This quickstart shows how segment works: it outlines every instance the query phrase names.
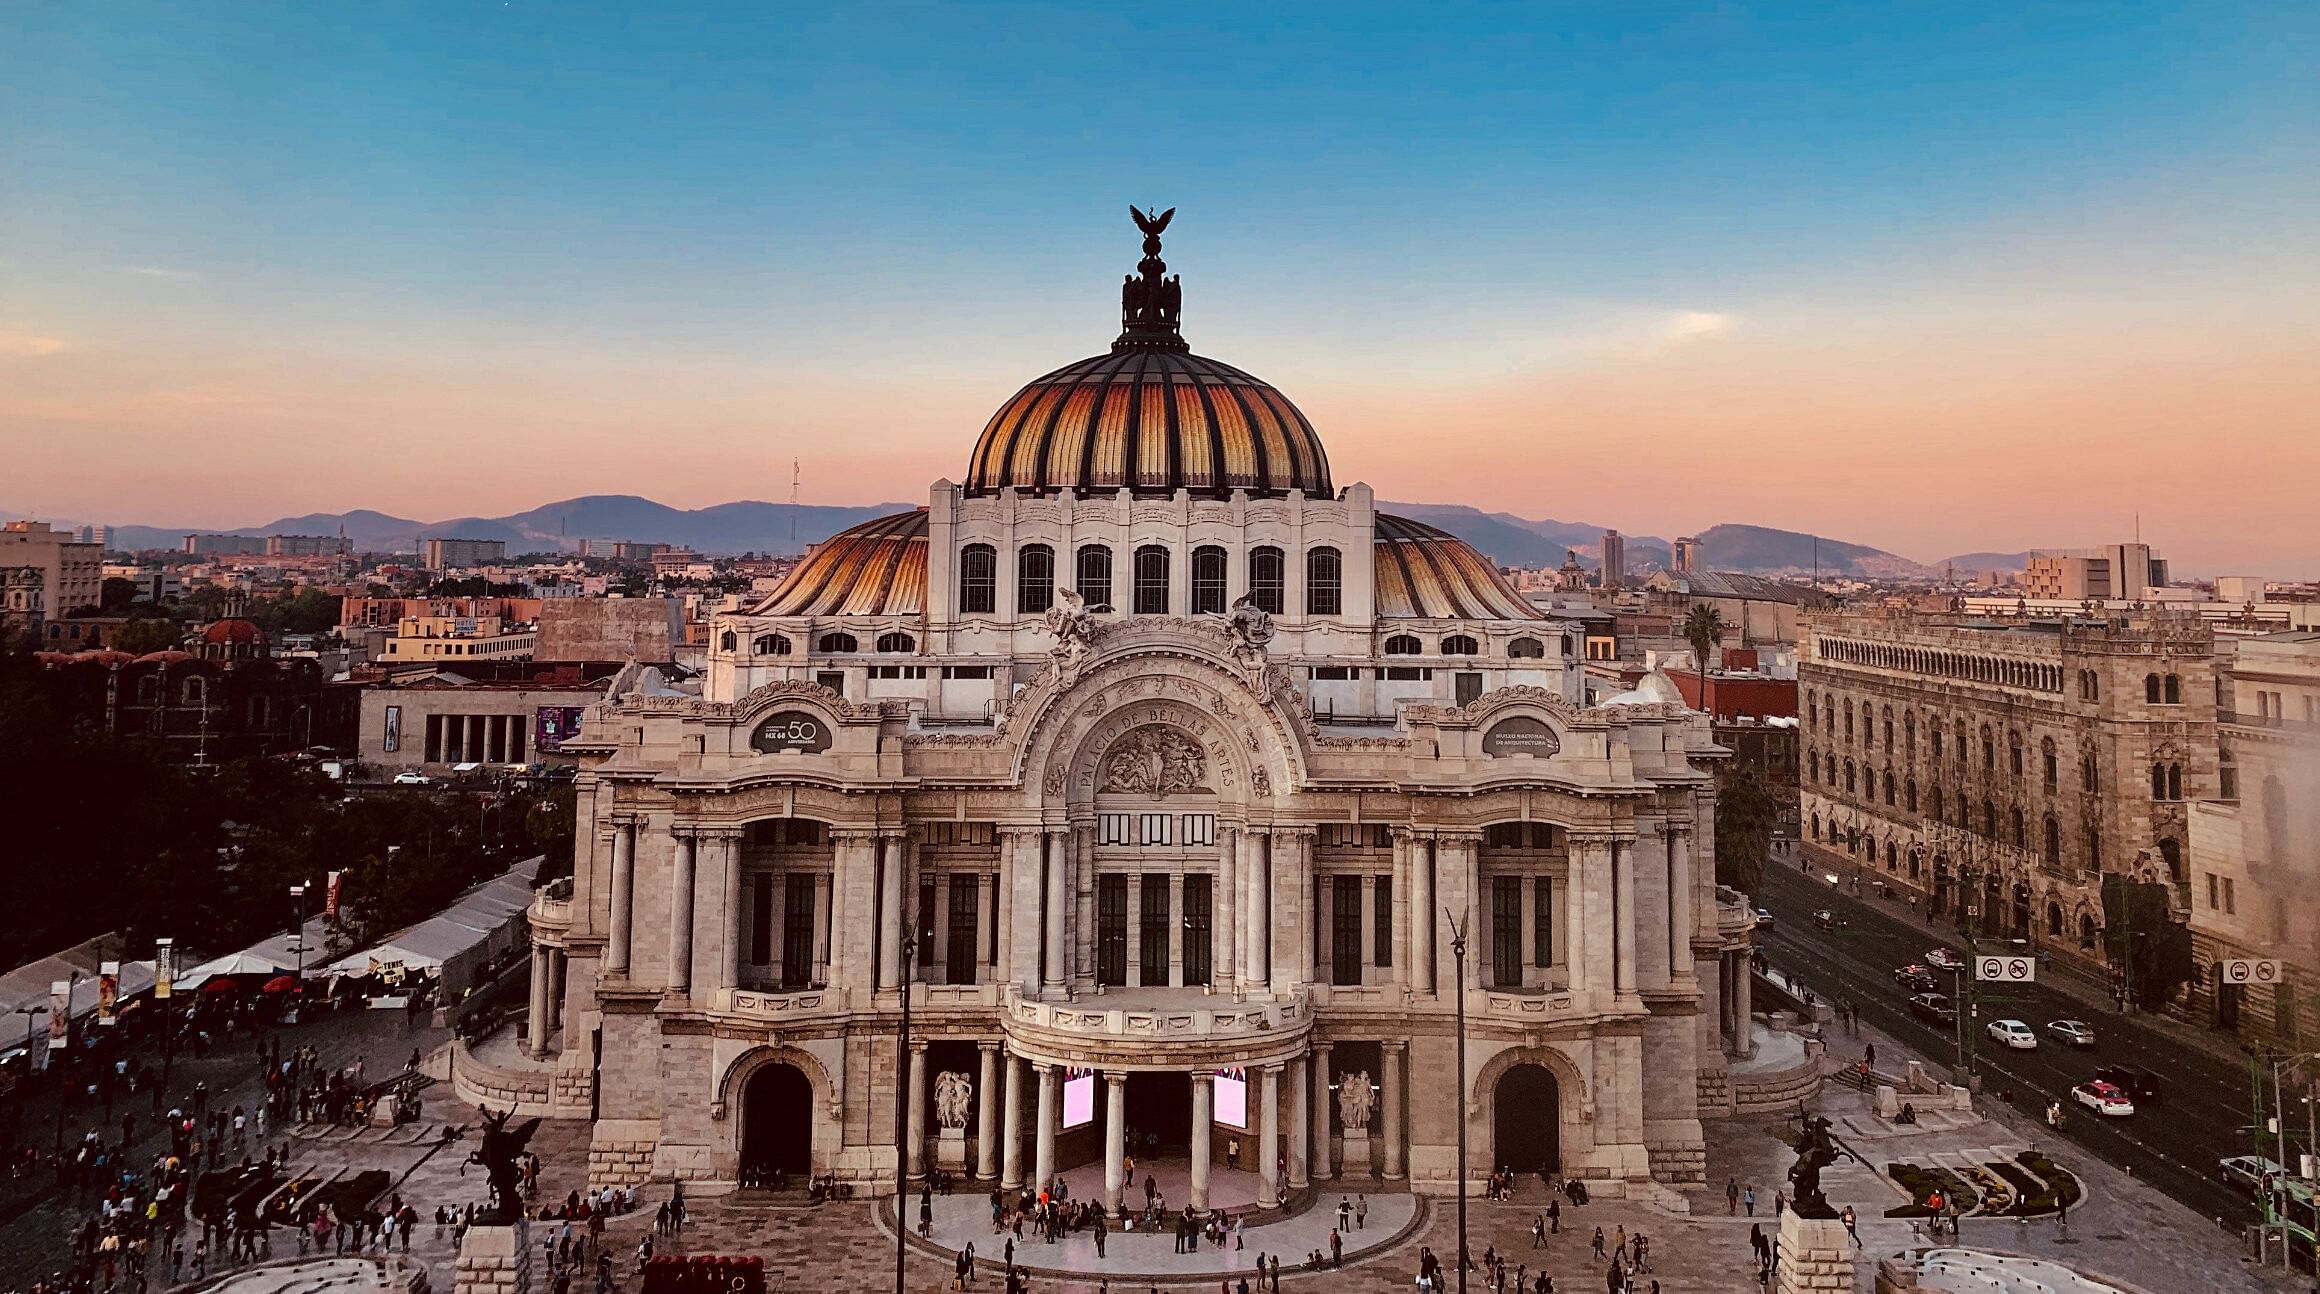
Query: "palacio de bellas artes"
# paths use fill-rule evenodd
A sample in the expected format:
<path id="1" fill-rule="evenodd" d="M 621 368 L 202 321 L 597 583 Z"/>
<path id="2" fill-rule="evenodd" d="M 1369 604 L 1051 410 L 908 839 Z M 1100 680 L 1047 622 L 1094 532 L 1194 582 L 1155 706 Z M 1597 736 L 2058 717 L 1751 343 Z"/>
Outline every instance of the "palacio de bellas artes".
<path id="1" fill-rule="evenodd" d="M 1120 1205 L 1127 1161 L 1173 1164 L 1193 1206 L 1279 1208 L 1316 1183 L 1391 1194 L 1455 1192 L 1463 1120 L 1471 1183 L 1500 1167 L 1584 1180 L 1606 1197 L 1661 1198 L 1704 1177 L 1703 1114 L 1717 1114 L 1746 992 L 1735 956 L 1751 914 L 1713 883 L 1714 745 L 1705 717 L 1650 687 L 1586 703 L 1580 630 L 1531 606 L 1479 552 L 1438 529 L 1376 511 L 1370 485 L 1334 481 L 1320 435 L 1282 391 L 1190 348 L 1160 242 L 1172 213 L 1136 213 L 1144 256 L 1122 285 L 1123 329 L 1108 351 L 1035 378 L 997 408 L 967 457 L 963 481 L 933 483 L 926 507 L 853 526 L 814 548 L 769 596 L 713 625 L 706 687 L 696 697 L 633 668 L 585 717 L 578 741 L 579 854 L 569 894 L 533 905 L 535 996 L 526 1048 L 555 1074 L 553 1111 L 593 1119 L 587 1170 L 592 1182 L 682 1181 L 697 1196 L 771 1178 L 827 1178 L 869 1195 L 945 1173 L 1015 1188 L 1077 1173 L 1073 1196 Z"/>

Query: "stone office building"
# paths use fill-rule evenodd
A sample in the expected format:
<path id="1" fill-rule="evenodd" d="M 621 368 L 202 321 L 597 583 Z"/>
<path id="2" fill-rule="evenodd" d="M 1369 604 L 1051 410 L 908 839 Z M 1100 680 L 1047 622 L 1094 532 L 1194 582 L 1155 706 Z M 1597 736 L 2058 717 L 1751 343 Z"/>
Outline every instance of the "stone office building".
<path id="1" fill-rule="evenodd" d="M 1112 350 L 1030 382 L 989 421 L 960 484 L 937 482 L 927 508 L 866 523 L 817 547 L 761 605 L 716 620 L 703 696 L 610 695 L 564 748 L 580 758 L 578 866 L 572 887 L 534 905 L 542 986 L 530 1047 L 560 1065 L 559 1092 L 593 1089 L 596 1180 L 833 1174 L 875 1191 L 939 1165 L 1014 1186 L 1080 1167 L 1117 1203 L 1124 1150 L 1188 1159 L 1196 1208 L 1217 1173 L 1251 1173 L 1260 1205 L 1332 1176 L 1450 1190 L 1464 1117 L 1477 1179 L 1495 1165 L 1588 1177 L 1614 1194 L 1702 1176 L 1699 1092 L 1725 1078 L 1719 967 L 1729 965 L 1713 874 L 1713 747 L 1703 716 L 1658 700 L 1582 706 L 1577 637 L 1514 594 L 1486 559 L 1442 531 L 1375 512 L 1368 486 L 1337 486 L 1315 430 L 1280 392 L 1185 345 L 1153 228 Z M 1455 1071 L 1453 1010 L 1464 974 L 1470 1066 Z M 914 1014 L 909 1053 L 897 1054 L 903 987 Z M 896 1100 L 907 1101 L 907 1152 L 896 1151 Z"/>
<path id="2" fill-rule="evenodd" d="M 1897 613 L 1820 613 L 1806 624 L 1799 668 L 1804 743 L 1801 805 L 1807 856 L 1915 890 L 1934 911 L 1984 935 L 2032 940 L 2060 955 L 2100 960 L 2101 878 L 2108 871 L 2172 884 L 2179 913 L 2189 912 L 2188 811 L 2192 802 L 2214 796 L 2217 779 L 2215 647 L 2209 628 L 2195 617 L 2153 612 L 2109 619 L 2003 620 Z"/>

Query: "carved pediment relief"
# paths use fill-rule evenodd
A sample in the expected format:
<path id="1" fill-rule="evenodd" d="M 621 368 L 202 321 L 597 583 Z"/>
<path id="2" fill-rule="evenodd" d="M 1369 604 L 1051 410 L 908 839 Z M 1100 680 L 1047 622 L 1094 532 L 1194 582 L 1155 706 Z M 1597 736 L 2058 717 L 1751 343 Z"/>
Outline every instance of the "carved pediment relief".
<path id="1" fill-rule="evenodd" d="M 1111 745 L 1100 760 L 1099 792 L 1158 797 L 1210 788 L 1206 753 L 1198 742 L 1188 734 L 1169 725 L 1149 724 L 1130 730 Z"/>

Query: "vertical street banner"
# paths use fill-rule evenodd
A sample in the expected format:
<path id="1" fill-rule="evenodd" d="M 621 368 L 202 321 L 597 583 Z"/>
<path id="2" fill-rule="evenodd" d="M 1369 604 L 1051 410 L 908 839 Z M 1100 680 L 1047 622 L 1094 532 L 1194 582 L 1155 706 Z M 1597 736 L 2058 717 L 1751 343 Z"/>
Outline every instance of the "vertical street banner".
<path id="1" fill-rule="evenodd" d="M 98 1024 L 105 1027 L 114 1027 L 118 1022 L 118 1000 L 120 977 L 120 963 L 116 961 L 108 961 L 100 963 L 96 1016 Z"/>
<path id="2" fill-rule="evenodd" d="M 156 939 L 154 996 L 156 1000 L 166 1001 L 172 996 L 174 973 L 174 946 L 172 938 Z"/>
<path id="3" fill-rule="evenodd" d="M 332 870 L 327 873 L 325 915 L 327 919 L 334 922 L 338 920 L 340 914 L 342 870 Z"/>
<path id="4" fill-rule="evenodd" d="M 66 1048 L 69 1032 L 71 985 L 69 981 L 53 981 L 52 985 L 48 1029 L 48 1049 L 52 1052 Z"/>

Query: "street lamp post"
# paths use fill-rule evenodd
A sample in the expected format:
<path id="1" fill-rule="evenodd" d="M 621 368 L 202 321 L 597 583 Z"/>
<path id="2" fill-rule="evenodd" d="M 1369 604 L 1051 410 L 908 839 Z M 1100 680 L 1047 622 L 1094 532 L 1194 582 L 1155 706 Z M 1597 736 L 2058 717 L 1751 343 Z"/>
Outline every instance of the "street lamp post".
<path id="1" fill-rule="evenodd" d="M 1451 931 L 1451 946 L 1454 956 L 1454 1004 L 1456 1025 L 1454 1098 L 1457 1106 L 1457 1219 L 1458 1242 L 1455 1260 L 1460 1294 L 1467 1291 L 1468 1244 L 1468 1130 L 1466 1084 L 1465 961 L 1467 942 L 1463 927 L 1445 910 L 1445 919 Z"/>
<path id="2" fill-rule="evenodd" d="M 68 990 L 64 1000 L 63 1022 L 64 1052 L 69 1072 L 71 1057 L 71 1008 L 73 999 L 77 992 L 78 971 L 74 970 L 68 980 Z M 70 1090 L 63 1085 L 71 1082 L 69 1074 L 60 1080 L 54 1147 L 58 1154 L 62 1152 L 65 1112 Z"/>
<path id="3" fill-rule="evenodd" d="M 897 1092 L 894 1140 L 896 1151 L 895 1245 L 893 1283 L 894 1294 L 905 1294 L 909 1148 L 908 1141 L 911 1090 L 910 1073 L 911 988 L 914 971 L 918 924 L 915 916 L 904 925 L 904 933 L 900 946 L 900 981 L 901 1011 L 898 1046 Z"/>

